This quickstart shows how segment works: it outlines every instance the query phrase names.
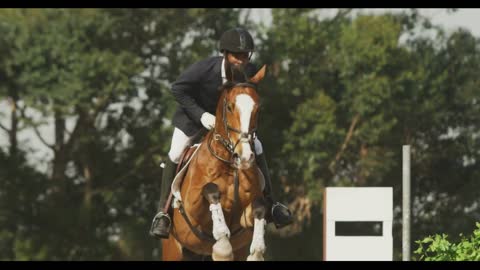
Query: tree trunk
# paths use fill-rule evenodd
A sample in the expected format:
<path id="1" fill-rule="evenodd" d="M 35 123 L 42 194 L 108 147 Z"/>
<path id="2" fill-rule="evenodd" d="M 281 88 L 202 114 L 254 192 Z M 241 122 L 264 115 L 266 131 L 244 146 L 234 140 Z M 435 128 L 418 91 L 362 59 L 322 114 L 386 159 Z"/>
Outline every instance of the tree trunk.
<path id="1" fill-rule="evenodd" d="M 57 110 L 55 113 L 55 138 L 54 153 L 53 168 L 51 178 L 54 182 L 54 190 L 63 193 L 65 190 L 65 173 L 67 165 L 68 159 L 68 150 L 65 146 L 64 142 L 65 126 L 65 120 Z"/>
<path id="2" fill-rule="evenodd" d="M 83 169 L 83 175 L 85 179 L 85 184 L 84 203 L 86 209 L 90 209 L 91 205 L 92 191 L 92 176 L 91 169 L 87 160 L 87 164 L 86 162 Z"/>
<path id="3" fill-rule="evenodd" d="M 18 143 L 17 138 L 18 126 L 17 105 L 17 98 L 13 97 L 11 99 L 11 127 L 9 132 L 9 136 L 10 144 L 9 153 L 11 158 L 15 158 L 17 156 L 18 150 Z"/>
<path id="4" fill-rule="evenodd" d="M 358 171 L 357 180 L 357 185 L 360 186 L 366 186 L 367 182 L 368 172 L 370 168 L 367 166 L 365 166 L 363 162 L 361 163 L 363 163 L 360 167 Z M 367 159 L 368 153 L 368 146 L 364 143 L 361 144 L 360 152 L 360 156 L 359 161 L 363 161 L 366 159 Z"/>

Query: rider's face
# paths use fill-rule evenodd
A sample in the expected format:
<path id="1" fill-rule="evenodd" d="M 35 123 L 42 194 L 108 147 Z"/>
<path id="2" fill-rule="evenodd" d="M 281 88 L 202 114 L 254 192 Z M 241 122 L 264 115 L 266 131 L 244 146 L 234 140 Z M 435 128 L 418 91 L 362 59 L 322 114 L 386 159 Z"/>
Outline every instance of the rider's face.
<path id="1" fill-rule="evenodd" d="M 247 52 L 241 52 L 237 53 L 233 52 L 228 52 L 227 55 L 227 60 L 230 65 L 239 66 L 245 67 L 248 62 L 249 64 L 249 53 Z"/>

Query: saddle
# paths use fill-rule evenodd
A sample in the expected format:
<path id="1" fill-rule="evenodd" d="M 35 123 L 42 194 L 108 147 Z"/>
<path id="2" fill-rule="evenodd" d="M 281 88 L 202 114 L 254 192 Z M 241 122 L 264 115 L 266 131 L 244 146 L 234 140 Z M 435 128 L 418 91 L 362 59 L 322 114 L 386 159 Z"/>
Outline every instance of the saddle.
<path id="1" fill-rule="evenodd" d="M 180 171 L 186 165 L 188 161 L 192 156 L 196 149 L 197 149 L 198 145 L 193 145 L 191 146 L 186 148 L 183 152 L 181 156 L 180 161 L 177 166 L 175 174 L 176 176 Z"/>

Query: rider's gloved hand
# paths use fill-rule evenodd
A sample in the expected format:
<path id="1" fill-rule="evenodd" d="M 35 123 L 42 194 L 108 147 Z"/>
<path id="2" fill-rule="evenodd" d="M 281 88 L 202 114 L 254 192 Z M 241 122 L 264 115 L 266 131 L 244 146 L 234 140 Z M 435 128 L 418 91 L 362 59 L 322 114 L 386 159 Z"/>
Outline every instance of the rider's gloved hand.
<path id="1" fill-rule="evenodd" d="M 207 112 L 206 112 L 204 113 L 203 113 L 200 120 L 202 124 L 206 129 L 211 130 L 215 125 L 215 116 Z"/>

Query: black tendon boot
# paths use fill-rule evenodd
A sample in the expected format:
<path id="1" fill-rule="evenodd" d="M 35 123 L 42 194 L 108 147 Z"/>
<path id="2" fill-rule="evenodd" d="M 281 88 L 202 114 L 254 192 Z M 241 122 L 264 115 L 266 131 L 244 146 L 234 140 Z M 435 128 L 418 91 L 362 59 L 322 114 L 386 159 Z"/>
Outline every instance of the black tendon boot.
<path id="1" fill-rule="evenodd" d="M 274 200 L 272 186 L 269 173 L 268 167 L 264 153 L 263 153 L 255 157 L 258 165 L 264 176 L 265 180 L 265 188 L 264 193 L 267 204 L 267 207 L 271 207 L 271 211 L 267 215 L 267 222 L 273 222 L 277 229 L 284 227 L 293 223 L 293 218 L 289 209 L 284 205 Z"/>
<path id="2" fill-rule="evenodd" d="M 175 170 L 177 165 L 168 158 L 163 172 L 162 179 L 160 194 L 160 198 L 158 206 L 158 212 L 155 216 L 152 223 L 150 231 L 150 235 L 157 238 L 168 238 L 170 230 L 171 220 L 166 210 L 164 213 L 164 208 L 170 191 L 171 185 L 175 175 Z"/>

